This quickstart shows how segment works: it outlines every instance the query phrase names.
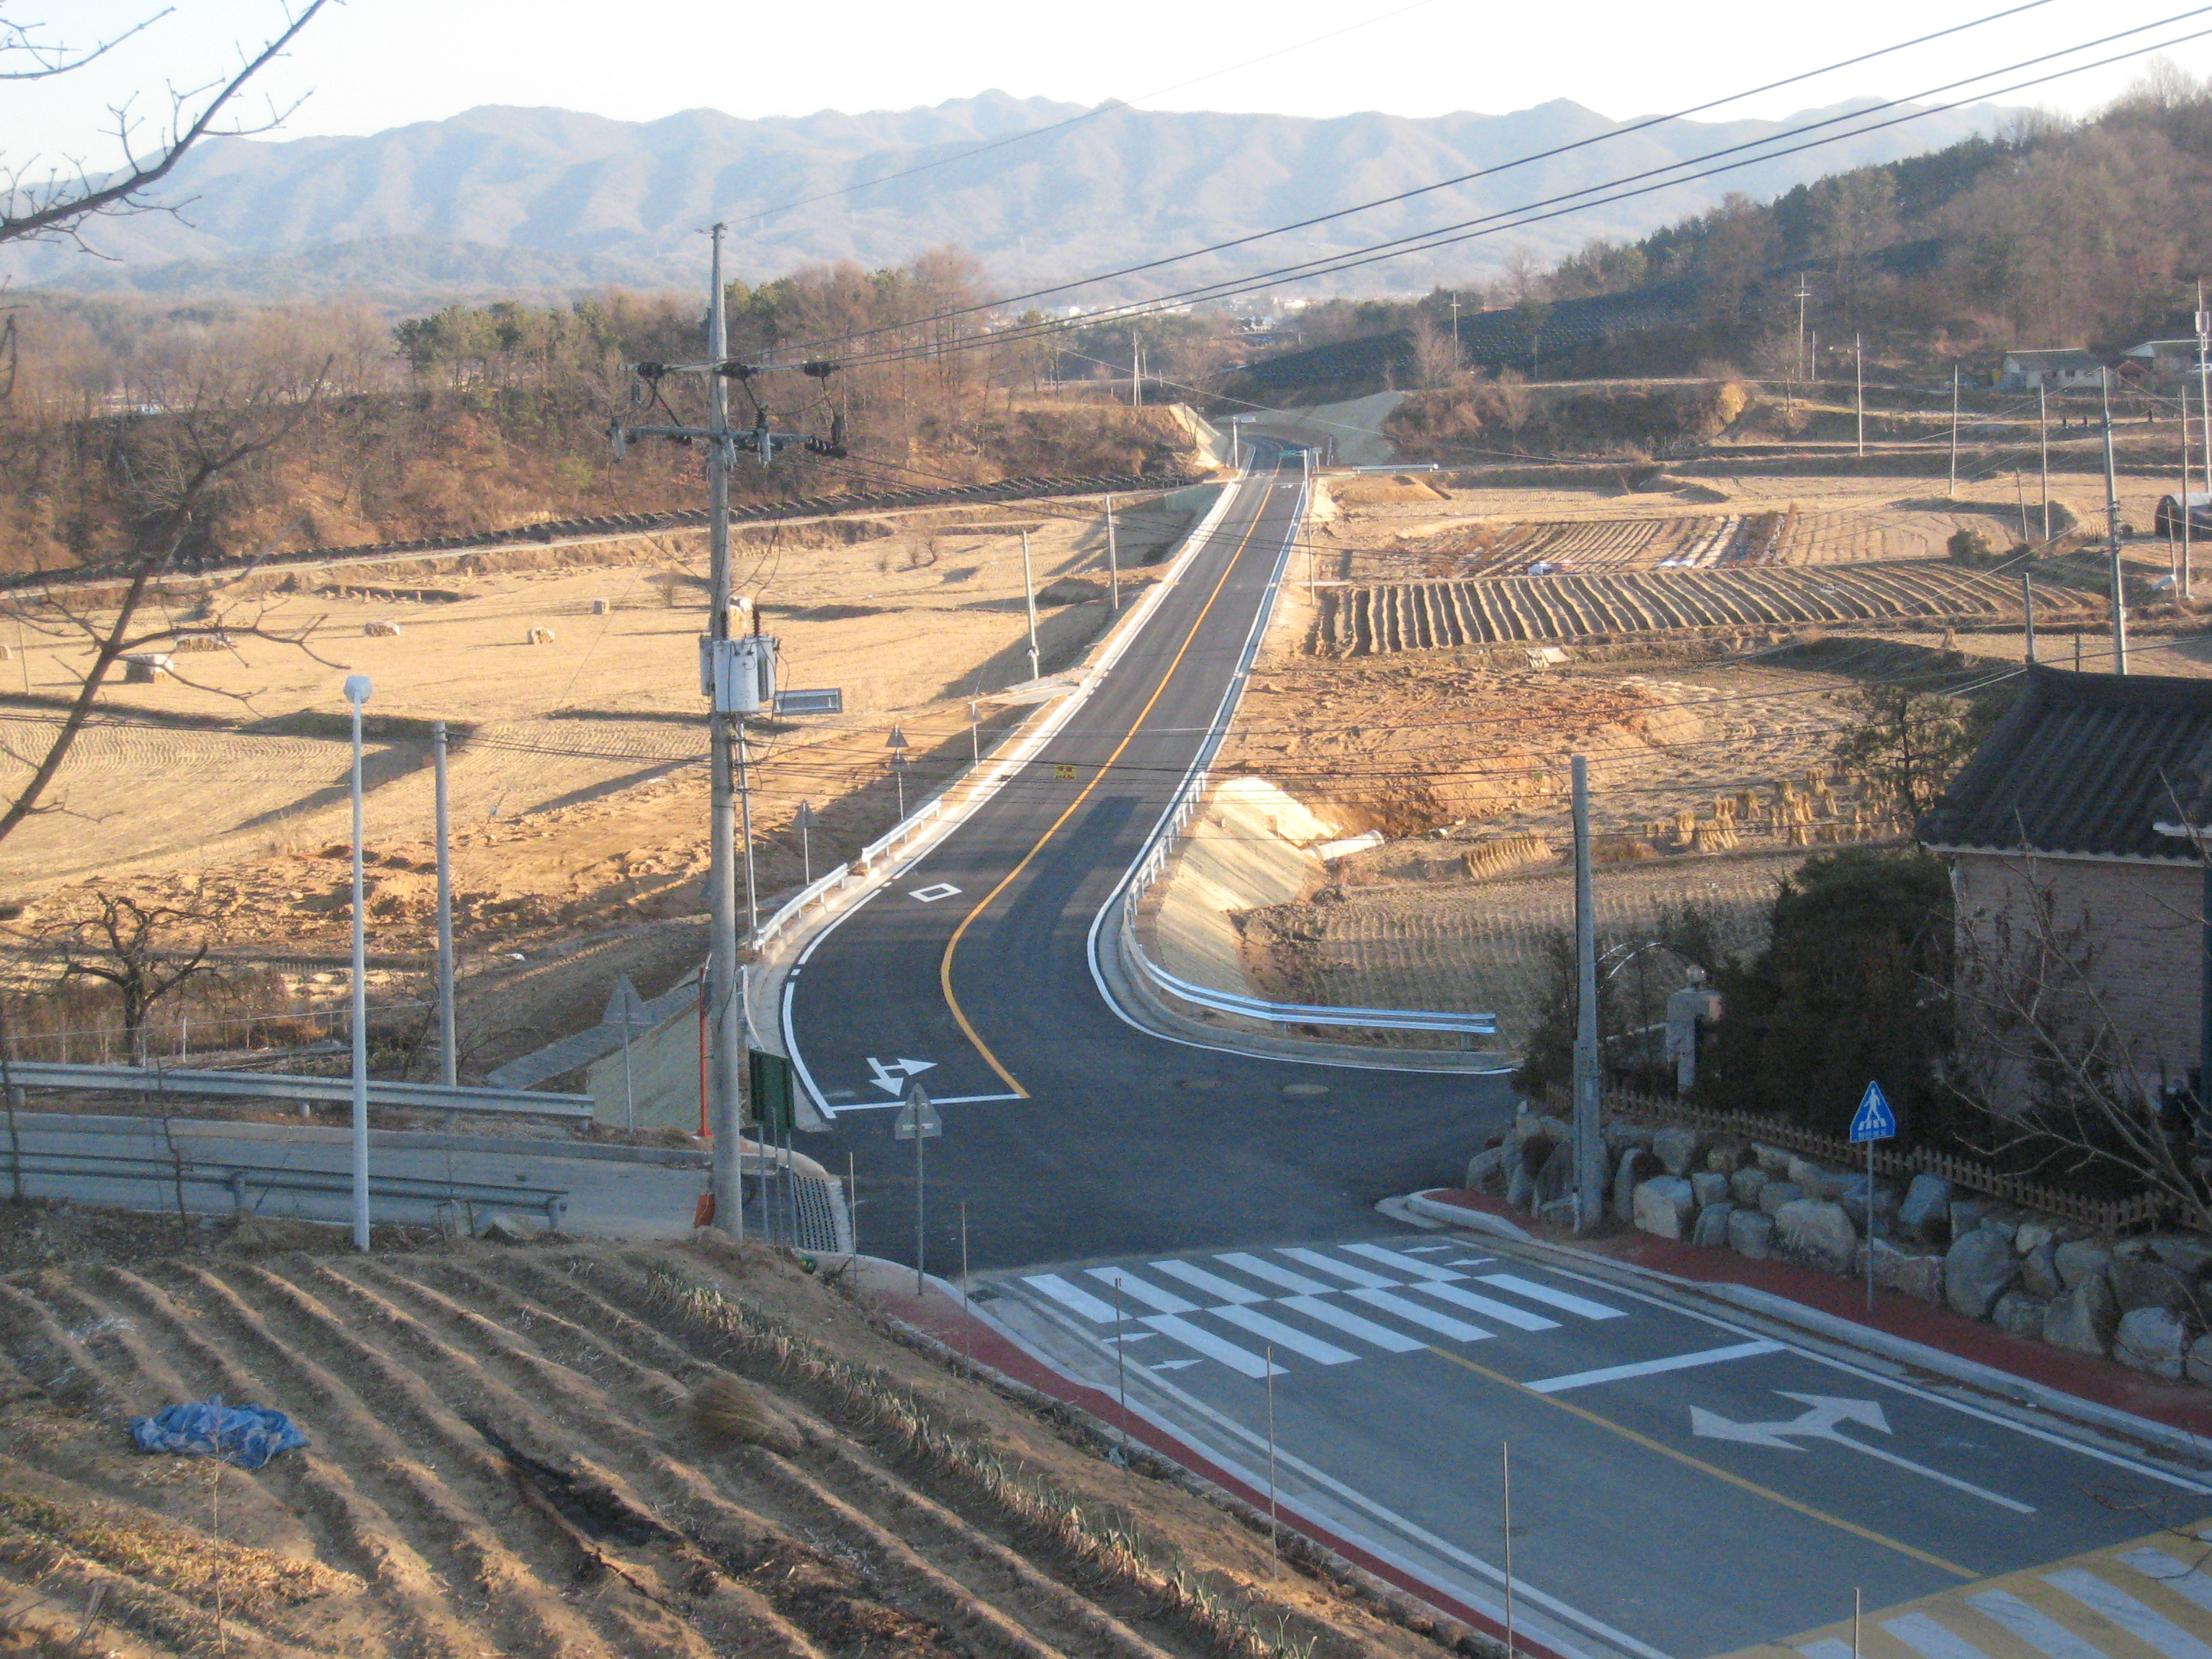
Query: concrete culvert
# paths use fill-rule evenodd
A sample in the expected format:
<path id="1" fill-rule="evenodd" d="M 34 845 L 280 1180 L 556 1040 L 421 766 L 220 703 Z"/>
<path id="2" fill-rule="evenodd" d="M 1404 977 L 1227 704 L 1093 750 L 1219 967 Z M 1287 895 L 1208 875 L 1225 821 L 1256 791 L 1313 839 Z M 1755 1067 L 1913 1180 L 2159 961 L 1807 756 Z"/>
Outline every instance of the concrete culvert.
<path id="1" fill-rule="evenodd" d="M 725 1443 L 759 1445 L 786 1456 L 796 1455 L 802 1447 L 795 1430 L 766 1407 L 755 1393 L 736 1379 L 718 1376 L 708 1379 L 690 1392 L 686 1407 L 694 1425 L 708 1438 Z"/>

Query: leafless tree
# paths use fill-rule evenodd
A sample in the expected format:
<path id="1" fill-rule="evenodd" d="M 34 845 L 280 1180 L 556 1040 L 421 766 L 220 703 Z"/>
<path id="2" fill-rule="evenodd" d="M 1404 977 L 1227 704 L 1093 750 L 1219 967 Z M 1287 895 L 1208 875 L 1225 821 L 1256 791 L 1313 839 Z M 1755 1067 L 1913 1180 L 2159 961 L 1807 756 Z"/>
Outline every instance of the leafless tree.
<path id="1" fill-rule="evenodd" d="M 252 79 L 281 54 L 331 0 L 307 0 L 306 4 L 283 7 L 284 27 L 256 51 L 240 50 L 239 66 L 226 77 L 198 86 L 170 89 L 168 112 L 149 139 L 145 121 L 129 100 L 109 108 L 108 135 L 120 155 L 114 167 L 97 171 L 74 159 L 46 163 L 35 156 L 14 161 L 0 155 L 0 243 L 30 240 L 82 241 L 82 228 L 94 217 L 155 210 L 154 191 L 204 138 L 265 132 L 283 122 L 292 111 L 270 105 L 259 119 L 239 125 L 226 120 Z M 42 80 L 80 70 L 169 14 L 166 8 L 112 39 L 81 49 L 43 40 L 44 25 L 21 22 L 8 15 L 13 7 L 0 0 L 0 81 Z"/>
<path id="2" fill-rule="evenodd" d="M 66 953 L 60 980 L 93 979 L 113 986 L 118 997 L 127 1050 L 134 1064 L 146 1063 L 145 1029 L 155 1004 L 191 976 L 208 969 L 206 938 L 203 937 L 183 955 L 163 945 L 164 937 L 178 925 L 204 921 L 196 912 L 159 905 L 143 905 L 125 895 L 96 893 L 97 912 L 60 927 L 58 941 Z"/>
<path id="3" fill-rule="evenodd" d="M 1459 368 L 1451 334 L 1438 327 L 1432 318 L 1425 312 L 1416 313 L 1409 330 L 1416 381 L 1423 389 L 1435 389 L 1450 385 Z"/>

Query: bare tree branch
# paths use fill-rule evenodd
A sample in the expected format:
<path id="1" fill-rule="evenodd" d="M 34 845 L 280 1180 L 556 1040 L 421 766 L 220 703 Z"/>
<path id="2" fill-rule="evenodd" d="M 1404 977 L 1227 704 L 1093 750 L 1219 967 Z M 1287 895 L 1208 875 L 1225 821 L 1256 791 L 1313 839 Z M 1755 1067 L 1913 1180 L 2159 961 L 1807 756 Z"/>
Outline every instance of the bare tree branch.
<path id="1" fill-rule="evenodd" d="M 34 68 L 10 70 L 0 70 L 0 82 L 41 80 L 64 75 L 85 67 L 173 13 L 174 7 L 166 7 L 118 35 L 82 52 L 58 44 L 46 45 L 33 38 L 44 24 L 21 24 L 0 17 L 0 59 L 19 55 L 29 58 Z"/>

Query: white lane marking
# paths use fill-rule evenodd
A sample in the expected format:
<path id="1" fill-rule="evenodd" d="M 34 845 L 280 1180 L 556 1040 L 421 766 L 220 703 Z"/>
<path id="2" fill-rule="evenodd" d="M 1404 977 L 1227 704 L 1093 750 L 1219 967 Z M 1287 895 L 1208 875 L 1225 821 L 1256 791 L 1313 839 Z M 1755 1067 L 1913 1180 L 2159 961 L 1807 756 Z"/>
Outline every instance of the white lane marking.
<path id="1" fill-rule="evenodd" d="M 1270 1298 L 1187 1262 L 1168 1260 L 1153 1261 L 1150 1265 L 1156 1271 L 1176 1279 L 1226 1303 L 1243 1304 L 1263 1301 Z"/>
<path id="2" fill-rule="evenodd" d="M 1458 1281 L 1467 1275 L 1436 1265 L 1419 1261 L 1377 1245 L 1354 1243 L 1340 1247 L 1392 1268 L 1403 1275 L 1438 1281 Z"/>
<path id="3" fill-rule="evenodd" d="M 1613 1381 L 1696 1367 L 1782 1351 L 1784 1345 L 1771 1340 L 1759 1340 L 1727 1346 L 1583 1371 L 1528 1382 L 1523 1385 L 1536 1394 L 1553 1394 Z"/>
<path id="4" fill-rule="evenodd" d="M 1221 1253 L 1214 1259 L 1265 1282 L 1273 1284 L 1303 1295 L 1314 1295 L 1331 1292 L 1338 1287 L 1322 1283 L 1283 1268 L 1248 1253 Z"/>
<path id="5" fill-rule="evenodd" d="M 1991 1590 L 1966 1597 L 1967 1604 L 2004 1627 L 2007 1631 L 2054 1659 L 2109 1659 L 2099 1649 L 2008 1590 Z"/>
<path id="6" fill-rule="evenodd" d="M 1624 1311 L 1511 1273 L 1489 1273 L 1476 1276 L 1485 1283 L 1592 1320 L 1604 1320 L 1626 1316 Z"/>
<path id="7" fill-rule="evenodd" d="M 1086 1270 L 1088 1275 L 1111 1286 L 1116 1286 L 1128 1297 L 1160 1313 L 1175 1315 L 1199 1311 L 1196 1305 L 1169 1291 L 1152 1285 L 1121 1267 L 1093 1267 Z"/>
<path id="8" fill-rule="evenodd" d="M 1849 1644 L 1835 1638 L 1821 1638 L 1799 1647 L 1796 1650 L 1807 1659 L 1859 1659 Z"/>
<path id="9" fill-rule="evenodd" d="M 826 1115 L 834 1117 L 854 1111 L 895 1110 L 903 1109 L 903 1100 L 894 1099 L 886 1101 L 866 1100 L 845 1104 L 834 1110 L 824 1108 Z M 932 1105 L 947 1105 L 1021 1100 L 1024 1097 L 1010 1093 L 995 1093 L 963 1097 L 949 1097 L 932 1095 Z"/>
<path id="10" fill-rule="evenodd" d="M 929 886 L 910 890 L 908 896 L 922 902 L 931 903 L 958 894 L 963 890 L 951 884 L 940 882 Z"/>
<path id="11" fill-rule="evenodd" d="M 1213 1309 L 1214 1316 L 1236 1325 L 1277 1346 L 1326 1365 L 1353 1362 L 1358 1356 L 1298 1330 L 1282 1322 L 1237 1304 Z"/>
<path id="12" fill-rule="evenodd" d="M 1427 1343 L 1367 1320 L 1316 1297 L 1283 1297 L 1281 1305 L 1389 1352 L 1406 1352 L 1425 1349 Z"/>
<path id="13" fill-rule="evenodd" d="M 1382 1289 L 1360 1288 L 1348 1292 L 1353 1297 L 1389 1312 L 1413 1324 L 1431 1329 L 1457 1340 L 1472 1341 L 1488 1339 L 1492 1333 L 1419 1306 Z"/>
<path id="14" fill-rule="evenodd" d="M 1884 1622 L 1882 1628 L 1926 1659 L 1986 1659 L 1981 1650 L 1925 1614 L 1915 1612 Z"/>
<path id="15" fill-rule="evenodd" d="M 1111 1323 L 1116 1316 L 1114 1308 L 1057 1274 L 1046 1273 L 1024 1277 L 1023 1281 L 1050 1298 L 1087 1319 L 1101 1323 Z"/>
<path id="16" fill-rule="evenodd" d="M 1249 1377 L 1258 1379 L 1270 1375 L 1269 1366 L 1263 1358 L 1213 1335 L 1176 1315 L 1164 1313 L 1145 1316 L 1141 1322 L 1205 1357 L 1213 1358 Z M 1273 1367 L 1273 1374 L 1283 1374 L 1283 1367 Z"/>
<path id="17" fill-rule="evenodd" d="M 1338 1261 L 1314 1250 L 1296 1247 L 1285 1247 L 1279 1253 L 1319 1271 L 1362 1287 L 1377 1289 L 1396 1288 L 1401 1282 Z"/>
<path id="18" fill-rule="evenodd" d="M 1432 1243 L 1429 1244 L 1406 1246 L 1406 1253 L 1411 1255 L 1425 1255 L 1439 1253 L 1457 1247 L 1449 1243 Z"/>
<path id="19" fill-rule="evenodd" d="M 2212 1647 L 2103 1578 L 2077 1568 L 2068 1568 L 2042 1575 L 2044 1582 L 2059 1589 L 2159 1651 L 2168 1659 L 2212 1659 Z"/>
<path id="20" fill-rule="evenodd" d="M 2161 1550 L 2145 1547 L 2129 1552 L 2118 1559 L 2139 1573 L 2206 1611 L 2212 1611 L 2212 1577 Z"/>
<path id="21" fill-rule="evenodd" d="M 1523 1330 L 1534 1331 L 1559 1328 L 1558 1322 L 1462 1289 L 1454 1285 L 1425 1282 L 1408 1287 L 1415 1291 L 1489 1316 Z"/>

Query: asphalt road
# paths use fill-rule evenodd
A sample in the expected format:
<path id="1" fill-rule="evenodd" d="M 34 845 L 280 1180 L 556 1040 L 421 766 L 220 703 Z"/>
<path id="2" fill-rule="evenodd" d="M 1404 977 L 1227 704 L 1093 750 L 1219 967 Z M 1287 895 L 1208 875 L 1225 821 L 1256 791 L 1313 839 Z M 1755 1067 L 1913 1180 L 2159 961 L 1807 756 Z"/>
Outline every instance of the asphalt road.
<path id="1" fill-rule="evenodd" d="M 1368 1223 L 1378 1199 L 1449 1177 L 1510 1108 L 1503 1078 L 1319 1067 L 1172 1042 L 1134 1030 L 1109 1008 L 1093 977 L 1085 947 L 1091 923 L 1170 804 L 1177 783 L 1225 712 L 1224 695 L 1265 614 L 1297 527 L 1303 477 L 1295 466 L 1250 475 L 1132 644 L 1060 732 L 973 817 L 815 941 L 792 976 L 786 1034 L 835 1127 L 804 1147 L 840 1174 L 848 1155 L 856 1169 L 860 1247 L 872 1254 L 913 1261 L 916 1182 L 913 1147 L 892 1140 L 892 1119 L 910 1075 L 939 1102 L 945 1133 L 925 1148 L 928 1256 L 933 1267 L 958 1267 L 963 1209 L 969 1260 L 979 1267 L 1231 1242 L 1322 1240 Z"/>
<path id="2" fill-rule="evenodd" d="M 2212 1486 L 2009 1416 L 1966 1405 L 1879 1369 L 1850 1365 L 1659 1297 L 1565 1270 L 1525 1249 L 1370 1222 L 1329 1246 L 1170 1252 L 983 1277 L 979 1304 L 986 1316 L 1068 1372 L 1109 1392 L 1125 1387 L 1129 1405 L 1264 1490 L 1272 1415 L 1276 1485 L 1284 1510 L 1401 1564 L 1457 1601 L 1503 1623 L 1506 1447 L 1510 1447 L 1516 1626 L 1524 1637 L 1559 1655 L 1692 1656 L 1724 1652 L 1850 1617 L 1856 1589 L 1869 1612 L 2212 1514 Z"/>

